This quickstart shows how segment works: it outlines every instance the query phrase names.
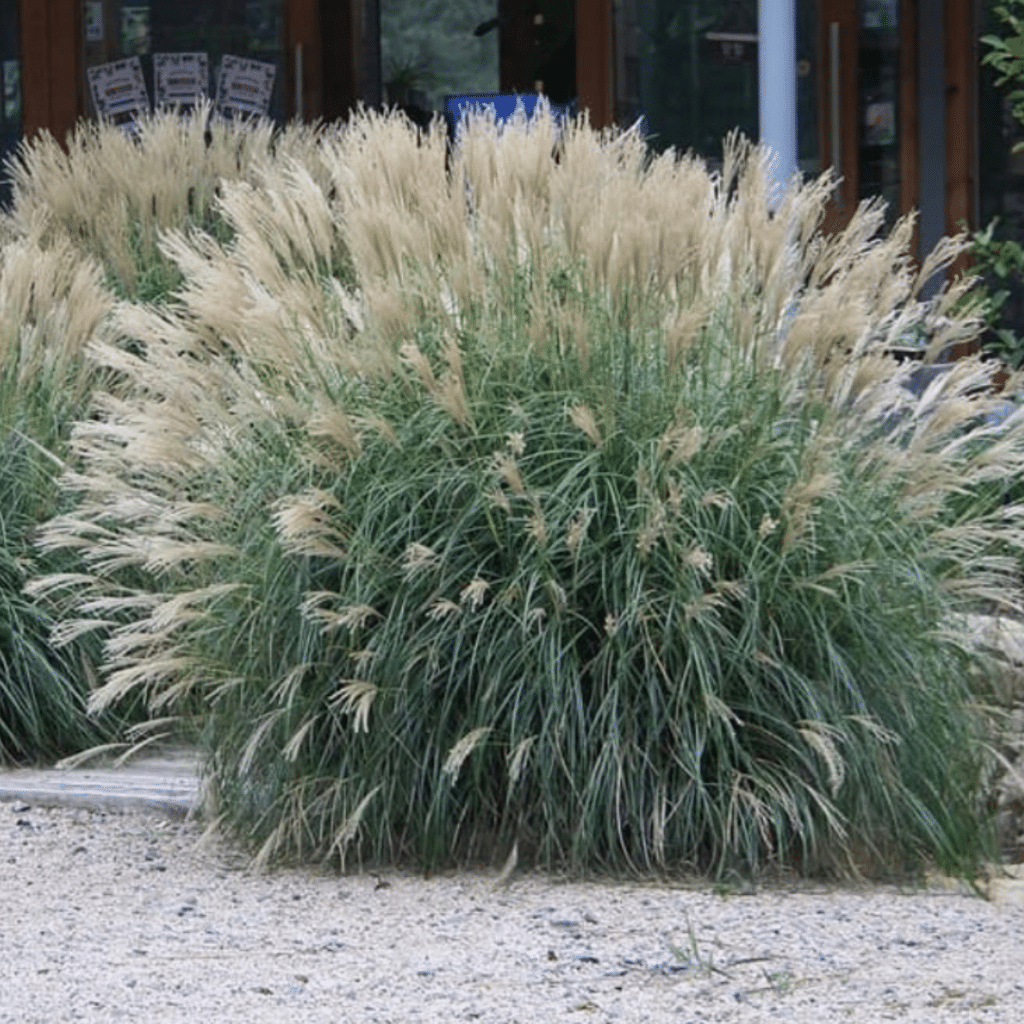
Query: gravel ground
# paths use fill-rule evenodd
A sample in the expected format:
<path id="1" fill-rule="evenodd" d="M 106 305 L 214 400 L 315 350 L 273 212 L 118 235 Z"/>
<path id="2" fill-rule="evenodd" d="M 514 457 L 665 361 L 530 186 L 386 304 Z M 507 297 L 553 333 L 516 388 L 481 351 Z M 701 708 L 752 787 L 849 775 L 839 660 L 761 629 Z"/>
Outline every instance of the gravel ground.
<path id="1" fill-rule="evenodd" d="M 0 919 L 0 1023 L 5 1024 L 118 1021 L 304 1024 L 350 1022 L 678 1022 L 833 1021 L 1024 1022 L 1024 882 L 1003 882 L 990 902 L 938 884 L 911 892 L 887 887 L 771 886 L 749 895 L 694 886 L 616 882 L 570 883 L 534 875 L 515 876 L 507 888 L 494 888 L 495 875 L 473 873 L 430 878 L 402 874 L 327 876 L 304 870 L 252 875 L 235 852 L 215 840 L 199 843 L 202 826 L 141 814 L 39 808 L 0 802 L 0 875 L 4 907 Z"/>

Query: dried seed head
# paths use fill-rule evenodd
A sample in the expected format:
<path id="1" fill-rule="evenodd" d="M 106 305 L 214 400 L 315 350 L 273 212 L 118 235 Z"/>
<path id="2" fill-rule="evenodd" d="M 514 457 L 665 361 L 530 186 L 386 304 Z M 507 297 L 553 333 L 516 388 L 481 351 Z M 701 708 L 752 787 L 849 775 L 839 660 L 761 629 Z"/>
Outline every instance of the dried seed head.
<path id="1" fill-rule="evenodd" d="M 732 502 L 731 496 L 727 492 L 721 491 L 708 491 L 702 495 L 700 502 L 702 506 L 709 507 L 716 507 L 720 509 L 724 509 L 730 506 Z"/>
<path id="2" fill-rule="evenodd" d="M 438 560 L 436 552 L 429 546 L 414 542 L 407 547 L 403 560 L 403 576 L 407 581 L 419 573 L 435 566 Z"/>
<path id="3" fill-rule="evenodd" d="M 486 580 L 479 577 L 475 577 L 463 589 L 460 595 L 460 604 L 469 604 L 474 611 L 482 604 L 489 589 L 490 583 Z"/>
<path id="4" fill-rule="evenodd" d="M 593 510 L 588 508 L 579 510 L 569 524 L 566 535 L 566 546 L 572 557 L 576 557 L 582 540 L 585 535 L 590 522 L 593 517 Z"/>
<path id="5" fill-rule="evenodd" d="M 462 765 L 469 756 L 483 741 L 492 729 L 489 725 L 472 730 L 456 742 L 449 751 L 442 769 L 442 774 L 447 775 L 452 785 L 456 781 Z"/>
<path id="6" fill-rule="evenodd" d="M 438 390 L 438 384 L 432 368 L 427 358 L 414 342 L 407 342 L 400 347 L 400 354 L 403 361 L 415 370 L 425 388 L 432 394 L 436 394 Z"/>
<path id="7" fill-rule="evenodd" d="M 429 608 L 427 612 L 427 617 L 433 621 L 438 621 L 458 615 L 460 610 L 459 605 L 448 599 L 438 599 Z"/>
<path id="8" fill-rule="evenodd" d="M 638 534 L 636 544 L 638 552 L 642 558 L 646 557 L 658 541 L 666 532 L 668 520 L 665 506 L 661 501 L 655 500 L 649 512 L 648 521 Z"/>
<path id="9" fill-rule="evenodd" d="M 345 540 L 345 532 L 331 523 L 330 512 L 342 507 L 337 498 L 328 492 L 313 488 L 299 495 L 286 496 L 276 503 L 273 520 L 282 542 L 290 552 L 297 554 L 344 558 L 346 553 L 335 542 Z"/>
<path id="10" fill-rule="evenodd" d="M 510 788 L 516 784 L 520 778 L 530 750 L 536 740 L 536 736 L 530 736 L 519 742 L 513 750 L 508 754 L 508 783 Z"/>
<path id="11" fill-rule="evenodd" d="M 489 494 L 490 503 L 494 507 L 500 508 L 507 514 L 511 513 L 511 504 L 505 492 L 498 488 L 494 488 Z"/>
<path id="12" fill-rule="evenodd" d="M 570 408 L 569 417 L 573 425 L 585 433 L 597 448 L 601 448 L 602 441 L 595 417 L 590 409 L 585 404 L 579 403 Z"/>
<path id="13" fill-rule="evenodd" d="M 378 686 L 370 682 L 361 680 L 345 680 L 329 701 L 331 705 L 344 713 L 352 715 L 352 727 L 354 732 L 368 732 L 368 720 L 371 707 L 379 692 Z"/>
<path id="14" fill-rule="evenodd" d="M 494 457 L 494 466 L 495 470 L 513 492 L 519 495 L 525 494 L 525 488 L 515 458 L 503 452 L 495 452 Z"/>
<path id="15" fill-rule="evenodd" d="M 463 428 L 472 429 L 473 425 L 472 415 L 461 377 L 456 376 L 452 373 L 446 373 L 442 378 L 437 390 L 437 400 L 442 409 Z"/>
<path id="16" fill-rule="evenodd" d="M 683 559 L 684 563 L 694 569 L 703 576 L 710 576 L 712 571 L 714 560 L 712 554 L 700 546 L 695 546 L 687 552 Z"/>
<path id="17" fill-rule="evenodd" d="M 334 442 L 351 457 L 359 456 L 362 447 L 360 438 L 351 420 L 342 409 L 334 408 L 322 408 L 309 419 L 307 426 L 309 434 L 313 437 L 324 437 Z"/>
<path id="18" fill-rule="evenodd" d="M 360 422 L 377 433 L 395 448 L 401 448 L 401 443 L 392 425 L 385 418 L 375 415 L 368 415 L 362 418 Z"/>
<path id="19" fill-rule="evenodd" d="M 535 505 L 533 514 L 530 517 L 527 529 L 527 533 L 540 545 L 546 544 L 548 537 L 548 532 L 546 522 L 540 507 Z"/>
<path id="20" fill-rule="evenodd" d="M 702 595 L 694 601 L 687 603 L 684 608 L 684 616 L 688 621 L 714 611 L 725 604 L 726 599 L 721 593 L 711 592 Z"/>
<path id="21" fill-rule="evenodd" d="M 673 425 L 658 439 L 658 453 L 659 457 L 668 459 L 670 465 L 689 460 L 700 450 L 705 434 L 704 428 L 699 425 L 687 428 L 677 425 Z"/>
<path id="22" fill-rule="evenodd" d="M 371 620 L 378 617 L 380 613 L 371 606 L 362 604 L 349 606 L 336 610 L 319 607 L 309 609 L 306 614 L 309 619 L 323 623 L 323 632 L 329 632 L 335 629 L 344 628 L 354 631 L 363 627 Z"/>
<path id="23" fill-rule="evenodd" d="M 515 458 L 521 457 L 525 451 L 525 438 L 523 432 L 519 431 L 508 432 L 506 442 L 511 455 Z"/>
<path id="24" fill-rule="evenodd" d="M 525 619 L 525 623 L 528 628 L 535 626 L 539 629 L 543 627 L 544 622 L 547 617 L 547 613 L 545 609 L 539 606 L 530 608 L 527 613 Z"/>

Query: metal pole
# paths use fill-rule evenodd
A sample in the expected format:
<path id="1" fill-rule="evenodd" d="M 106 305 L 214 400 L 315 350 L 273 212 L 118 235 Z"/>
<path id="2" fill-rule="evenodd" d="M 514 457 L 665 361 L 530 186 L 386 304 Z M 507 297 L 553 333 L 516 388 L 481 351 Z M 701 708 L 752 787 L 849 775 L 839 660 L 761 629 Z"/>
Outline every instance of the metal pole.
<path id="1" fill-rule="evenodd" d="M 295 96 L 296 118 L 301 122 L 304 118 L 304 78 L 303 55 L 303 43 L 297 43 L 295 47 L 295 59 L 294 63 L 295 79 Z"/>
<path id="2" fill-rule="evenodd" d="M 797 172 L 797 73 L 796 50 L 796 0 L 758 0 L 759 121 L 761 143 L 770 149 L 775 161 L 770 190 L 770 202 L 774 206 Z"/>

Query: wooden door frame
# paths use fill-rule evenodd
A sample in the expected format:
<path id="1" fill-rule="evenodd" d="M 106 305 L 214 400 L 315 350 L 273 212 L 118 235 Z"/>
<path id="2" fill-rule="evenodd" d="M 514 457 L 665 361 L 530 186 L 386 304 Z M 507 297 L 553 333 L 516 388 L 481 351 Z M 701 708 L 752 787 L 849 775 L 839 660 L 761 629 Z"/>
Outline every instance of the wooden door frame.
<path id="1" fill-rule="evenodd" d="M 843 179 L 838 191 L 842 201 L 831 210 L 825 222 L 826 231 L 834 231 L 842 228 L 856 209 L 859 201 L 858 152 L 860 143 L 858 119 L 858 68 L 855 54 L 859 29 L 856 0 L 819 0 L 819 94 L 822 98 L 819 109 L 819 136 L 822 168 L 834 167 L 832 109 L 831 24 L 839 25 L 841 62 L 839 75 L 841 132 L 839 140 Z M 920 198 L 920 184 L 918 86 L 918 0 L 900 0 L 900 57 L 898 102 L 900 179 L 898 216 L 906 215 L 918 207 Z M 915 231 L 914 249 L 919 245 Z M 849 58 L 852 46 L 854 58 Z"/>
<path id="2" fill-rule="evenodd" d="M 859 147 L 857 111 L 858 70 L 856 60 L 840 60 L 838 74 L 833 67 L 833 25 L 838 25 L 838 44 L 840 58 L 849 41 L 857 39 L 858 28 L 856 0 L 819 0 L 818 74 L 819 86 L 819 145 L 822 169 L 833 168 L 833 173 L 842 178 L 836 188 L 836 199 L 826 221 L 826 230 L 836 230 L 846 222 L 857 206 L 859 186 L 856 155 Z M 834 132 L 833 105 L 839 106 L 839 132 Z M 832 98 L 835 84 L 839 89 L 838 103 L 834 104 Z"/>
<path id="3" fill-rule="evenodd" d="M 344 117 L 353 109 L 360 95 L 360 41 L 363 29 L 359 14 L 362 7 L 360 0 L 289 0 L 289 63 L 297 41 L 318 46 L 315 68 L 323 69 L 321 82 L 310 81 L 314 65 L 307 58 L 304 78 L 308 97 L 318 97 L 320 106 L 315 112 L 328 120 Z M 576 0 L 577 91 L 580 110 L 588 109 L 592 126 L 605 127 L 614 123 L 614 37 L 612 0 Z M 535 83 L 524 80 L 521 71 L 528 63 L 529 53 L 522 50 L 532 37 L 528 22 L 529 0 L 501 0 L 502 14 L 528 30 L 519 32 L 505 30 L 502 34 L 499 57 L 501 88 L 506 91 L 532 92 Z M 294 80 L 290 75 L 287 87 L 289 110 L 294 110 Z"/>
<path id="4" fill-rule="evenodd" d="M 977 127 L 977 92 L 979 69 L 976 38 L 975 11 L 972 0 L 945 0 L 946 108 L 946 234 L 958 234 L 962 220 L 976 227 L 978 214 Z"/>
<path id="5" fill-rule="evenodd" d="M 284 0 L 285 89 L 287 117 L 294 116 L 296 100 L 295 49 L 302 44 L 304 113 L 307 119 L 341 116 L 338 101 L 349 111 L 360 95 L 363 0 Z M 81 0 L 19 0 L 24 132 L 26 139 L 46 128 L 61 142 L 85 111 Z M 977 54 L 972 0 L 944 0 L 946 71 L 946 229 L 952 234 L 962 220 L 975 225 L 977 216 L 976 123 Z M 598 129 L 614 123 L 614 24 L 612 0 L 576 0 L 577 91 L 580 109 L 589 111 L 591 124 Z M 900 213 L 918 206 L 920 181 L 918 130 L 917 19 L 918 0 L 902 0 L 901 17 L 900 157 L 901 163 Z M 823 166 L 831 165 L 829 96 L 829 23 L 839 22 L 841 35 L 857 38 L 856 4 L 851 0 L 819 0 L 821 108 L 819 120 Z M 850 212 L 857 206 L 856 154 L 858 142 L 856 118 L 857 68 L 849 59 L 841 69 L 842 105 L 842 145 L 849 169 L 841 188 L 845 207 Z M 340 16 L 343 32 L 327 31 L 337 27 L 323 18 L 325 8 Z M 337 82 L 324 74 L 327 67 L 338 68 Z"/>
<path id="6" fill-rule="evenodd" d="M 613 125 L 615 117 L 614 66 L 615 61 L 614 38 L 614 16 L 612 0 L 576 0 L 576 54 L 578 103 L 580 112 L 588 110 L 591 127 L 601 128 Z"/>
<path id="7" fill-rule="evenodd" d="M 306 56 L 304 78 L 307 118 L 343 116 L 337 101 L 349 111 L 360 95 L 361 12 L 364 0 L 285 0 L 287 13 L 286 91 L 289 115 L 295 110 L 294 48 L 301 41 Z M 977 193 L 975 104 L 977 69 L 973 0 L 944 0 L 946 53 L 946 194 L 947 232 L 955 232 L 961 219 L 976 224 Z M 615 65 L 614 13 L 612 0 L 576 0 L 577 93 L 580 110 L 588 110 L 592 127 L 602 128 L 615 123 L 614 69 Z M 918 46 L 918 0 L 900 0 L 901 57 L 899 104 L 900 162 L 899 215 L 917 208 L 920 201 Z M 819 124 L 822 167 L 832 165 L 831 140 L 829 24 L 839 23 L 841 39 L 857 40 L 857 0 L 819 0 Z M 857 157 L 858 145 L 856 60 L 847 59 L 840 69 L 841 109 L 841 144 L 846 170 L 841 186 L 844 214 L 830 216 L 831 227 L 839 227 L 858 205 Z M 522 57 L 514 44 L 514 33 L 505 32 L 506 48 L 501 52 L 504 86 L 527 92 L 534 84 L 519 81 L 517 58 Z M 80 7 L 72 0 L 22 0 L 22 9 L 62 5 Z M 502 0 L 502 7 L 525 18 L 526 0 Z M 328 6 L 341 31 L 332 31 L 323 14 Z M 341 81 L 327 82 L 326 67 L 339 68 Z"/>
<path id="8" fill-rule="evenodd" d="M 23 136 L 28 139 L 46 129 L 59 141 L 63 142 L 84 111 L 84 73 L 82 64 L 83 10 L 81 0 L 20 0 L 19 7 L 22 70 Z"/>

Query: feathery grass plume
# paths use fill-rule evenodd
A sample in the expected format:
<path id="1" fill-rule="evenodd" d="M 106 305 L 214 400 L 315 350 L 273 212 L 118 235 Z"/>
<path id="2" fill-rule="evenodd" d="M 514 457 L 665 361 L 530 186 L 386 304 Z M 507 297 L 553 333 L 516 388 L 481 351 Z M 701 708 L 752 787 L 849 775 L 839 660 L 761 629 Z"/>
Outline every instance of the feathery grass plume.
<path id="1" fill-rule="evenodd" d="M 24 236 L 47 241 L 60 233 L 85 254 L 101 259 L 110 280 L 123 294 L 148 299 L 162 299 L 181 281 L 177 270 L 159 251 L 160 232 L 189 224 L 198 225 L 224 238 L 227 230 L 215 206 L 222 181 L 247 180 L 272 151 L 282 155 L 282 171 L 287 159 L 300 160 L 305 175 L 316 175 L 321 167 L 316 159 L 317 131 L 291 125 L 276 140 L 270 123 L 244 126 L 212 117 L 212 106 L 206 102 L 188 117 L 165 111 L 141 119 L 136 138 L 107 122 L 80 122 L 67 139 L 66 148 L 45 131 L 23 143 L 7 164 L 13 192 L 8 228 Z"/>
<path id="2" fill-rule="evenodd" d="M 523 859 L 573 869 L 754 871 L 779 863 L 814 872 L 912 871 L 931 861 L 969 873 L 991 848 L 979 788 L 986 767 L 973 671 L 985 667 L 960 618 L 997 593 L 1017 605 L 1024 505 L 985 505 L 971 492 L 1024 466 L 1024 418 L 979 388 L 991 370 L 972 360 L 917 398 L 891 347 L 967 335 L 978 323 L 942 291 L 925 301 L 910 259 L 908 221 L 886 234 L 879 204 L 863 204 L 838 236 L 820 234 L 831 182 L 792 183 L 774 215 L 765 206 L 764 154 L 733 135 L 718 174 L 692 156 L 650 155 L 636 133 L 593 132 L 583 116 L 556 137 L 543 104 L 537 122 L 473 117 L 446 167 L 442 129 L 417 134 L 397 117 L 370 112 L 318 136 L 314 156 L 262 154 L 258 169 L 223 190 L 229 244 L 194 232 L 166 234 L 163 251 L 184 277 L 175 301 L 156 311 L 125 303 L 115 321 L 135 346 L 94 345 L 97 363 L 131 391 L 101 396 L 74 435 L 81 466 L 67 486 L 76 504 L 44 531 L 45 545 L 81 552 L 86 577 L 39 582 L 67 600 L 67 630 L 87 631 L 100 619 L 95 601 L 152 594 L 156 603 L 118 606 L 99 703 L 131 690 L 199 717 L 209 778 L 226 826 L 268 861 L 287 857 L 445 865 L 516 848 Z M 957 247 L 947 242 L 932 265 L 941 268 Z M 174 598 L 210 593 L 200 606 Z"/>
<path id="3" fill-rule="evenodd" d="M 108 739 L 115 725 L 112 719 L 89 720 L 85 706 L 95 679 L 96 645 L 69 631 L 59 652 L 49 642 L 54 623 L 54 606 L 47 594 L 34 601 L 23 589 L 34 573 L 50 572 L 66 586 L 74 584 L 81 600 L 93 590 L 92 581 L 82 573 L 72 552 L 41 555 L 33 546 L 39 523 L 59 513 L 64 503 L 56 483 L 69 458 L 68 431 L 70 422 L 86 414 L 97 374 L 84 357 L 89 340 L 100 333 L 114 303 L 94 262 L 80 257 L 66 240 L 58 239 L 45 248 L 36 240 L 16 236 L 8 239 L 0 256 L 0 763 L 52 760 Z"/>

